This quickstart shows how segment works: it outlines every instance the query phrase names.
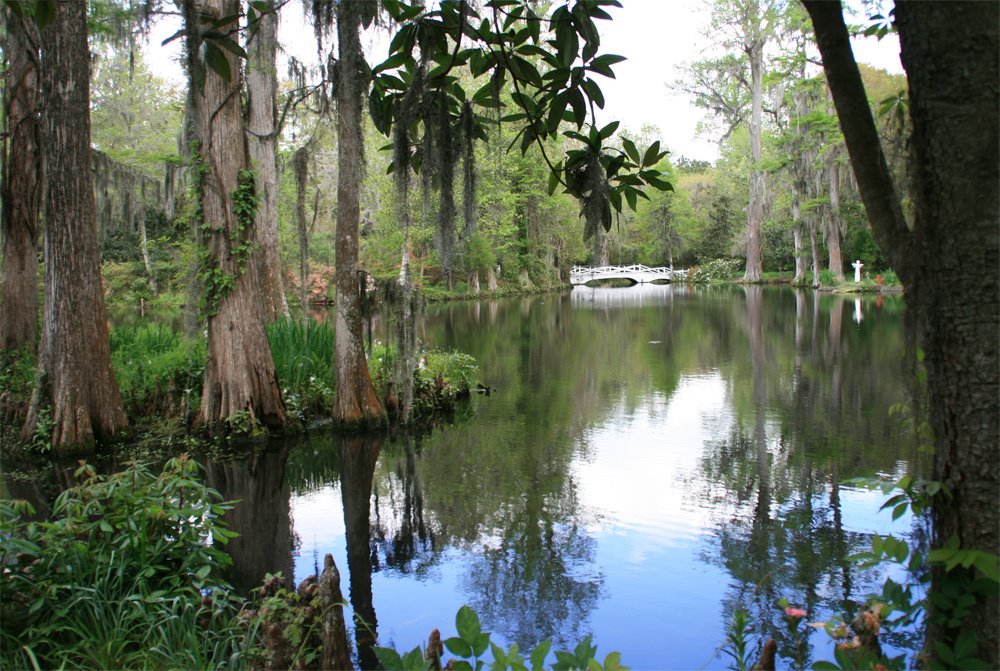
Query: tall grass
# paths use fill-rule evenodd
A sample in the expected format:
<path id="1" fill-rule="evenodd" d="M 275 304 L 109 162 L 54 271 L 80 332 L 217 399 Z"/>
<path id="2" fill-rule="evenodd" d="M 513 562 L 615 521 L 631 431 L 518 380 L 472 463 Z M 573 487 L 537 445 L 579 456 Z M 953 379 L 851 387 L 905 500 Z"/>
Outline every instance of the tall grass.
<path id="1" fill-rule="evenodd" d="M 306 416 L 327 412 L 332 405 L 334 384 L 333 360 L 334 354 L 334 330 L 329 324 L 311 321 L 303 322 L 286 319 L 273 323 L 266 328 L 277 375 L 286 403 L 291 411 Z"/>
<path id="2" fill-rule="evenodd" d="M 155 410 L 160 413 L 170 409 L 179 410 L 182 397 L 186 399 L 188 408 L 197 407 L 206 355 L 206 343 L 204 339 L 187 338 L 170 327 L 159 323 L 124 326 L 113 328 L 110 335 L 113 368 L 123 397 L 134 415 Z"/>
<path id="3" fill-rule="evenodd" d="M 4 624 L 0 632 L 0 668 L 239 668 L 248 633 L 235 616 L 242 602 L 235 600 L 221 574 L 232 561 L 218 546 L 233 536 L 219 519 L 232 506 L 200 481 L 200 467 L 185 456 L 169 460 L 160 474 L 138 464 L 105 478 L 86 465 L 77 470 L 78 484 L 62 493 L 55 502 L 50 521 L 30 522 L 32 511 L 25 502 L 0 501 L 0 591 L 4 596 L 0 606 Z"/>

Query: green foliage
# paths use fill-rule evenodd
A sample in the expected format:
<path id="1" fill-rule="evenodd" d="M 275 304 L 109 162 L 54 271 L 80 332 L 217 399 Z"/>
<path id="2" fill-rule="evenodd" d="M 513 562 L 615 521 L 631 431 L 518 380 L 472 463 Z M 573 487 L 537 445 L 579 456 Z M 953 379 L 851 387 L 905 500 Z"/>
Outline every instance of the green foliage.
<path id="1" fill-rule="evenodd" d="M 545 662 L 551 648 L 551 641 L 545 640 L 530 653 L 526 660 L 515 643 L 506 651 L 491 640 L 490 632 L 483 632 L 478 615 L 469 606 L 462 606 L 456 616 L 457 635 L 443 640 L 443 647 L 460 659 L 450 661 L 448 667 L 456 670 L 479 671 L 487 667 L 483 657 L 489 649 L 494 659 L 488 668 L 495 671 L 538 671 L 544 668 Z M 441 667 L 442 643 L 435 630 L 427 649 L 416 648 L 402 655 L 393 648 L 375 647 L 375 652 L 382 666 L 388 671 L 424 671 L 428 669 Z M 605 657 L 603 663 L 596 658 L 597 648 L 588 636 L 571 651 L 558 651 L 554 653 L 556 660 L 549 668 L 555 671 L 567 671 L 574 669 L 597 671 L 626 671 L 630 667 L 621 666 L 619 653 L 613 652 Z"/>
<path id="2" fill-rule="evenodd" d="M 256 190 L 256 172 L 250 169 L 242 169 L 238 175 L 237 186 L 231 194 L 236 224 L 230 231 L 220 228 L 216 222 L 201 221 L 200 227 L 208 242 L 203 250 L 198 277 L 205 290 L 200 303 L 203 314 L 208 318 L 217 314 L 223 300 L 235 288 L 236 282 L 246 271 L 252 255 L 256 248 L 256 243 L 251 234 L 259 200 Z M 220 265 L 220 259 L 212 248 L 217 243 L 224 251 L 225 264 L 235 267 L 229 272 Z M 203 165 L 195 170 L 202 176 L 197 178 L 199 199 L 203 185 L 205 167 Z M 214 234 L 225 238 L 215 243 L 211 241 Z M 200 159 L 196 164 L 201 165 Z"/>
<path id="3" fill-rule="evenodd" d="M 185 456 L 169 460 L 158 475 L 138 462 L 121 472 L 104 477 L 86 464 L 75 471 L 77 483 L 56 498 L 50 521 L 32 522 L 34 512 L 25 501 L 0 501 L 0 554 L 3 627 L 0 633 L 0 660 L 5 668 L 217 668 L 239 664 L 244 633 L 234 620 L 235 606 L 221 572 L 232 562 L 220 548 L 233 535 L 219 519 L 232 506 L 200 481 L 198 465 Z"/>
<path id="4" fill-rule="evenodd" d="M 206 354 L 205 340 L 187 338 L 163 323 L 114 327 L 110 333 L 112 364 L 122 395 L 132 414 L 186 415 L 189 410 L 197 408 L 201 390 L 201 382 Z"/>
<path id="5" fill-rule="evenodd" d="M 737 609 L 733 614 L 727 632 L 725 644 L 722 649 L 724 653 L 733 659 L 733 665 L 729 667 L 735 671 L 748 671 L 753 664 L 750 654 L 750 644 L 751 631 L 749 613 L 742 609 Z"/>
<path id="6" fill-rule="evenodd" d="M 327 412 L 332 405 L 334 382 L 333 363 L 334 351 L 334 330 L 328 323 L 310 321 L 304 322 L 285 319 L 269 325 L 266 330 L 275 366 L 276 373 L 288 410 L 300 419 L 307 419 L 313 415 Z"/>
<path id="7" fill-rule="evenodd" d="M 431 350 L 423 353 L 416 372 L 417 386 L 418 390 L 435 384 L 438 379 L 442 380 L 446 386 L 442 393 L 453 398 L 458 395 L 467 394 L 476 381 L 475 377 L 478 370 L 475 360 L 472 356 L 459 352 L 446 352 Z"/>
<path id="8" fill-rule="evenodd" d="M 255 591 L 255 610 L 242 613 L 245 620 L 252 622 L 255 628 L 268 633 L 266 642 L 262 637 L 253 639 L 249 654 L 257 666 L 269 658 L 269 652 L 279 646 L 283 651 L 284 660 L 291 669 L 316 668 L 322 652 L 322 624 L 323 609 L 315 577 L 306 578 L 297 591 L 288 588 L 280 572 L 276 574 L 267 574 L 261 587 Z"/>
<path id="9" fill-rule="evenodd" d="M 561 185 L 581 202 L 590 234 L 599 226 L 610 229 L 612 210 L 621 212 L 625 202 L 634 210 L 639 197 L 646 198 L 645 188 L 664 190 L 672 187 L 654 167 L 666 154 L 657 143 L 642 151 L 629 142 L 622 150 L 605 146 L 617 129 L 618 121 L 598 128 L 593 111 L 604 106 L 604 97 L 593 74 L 614 78 L 613 66 L 625 58 L 611 54 L 598 55 L 600 39 L 595 20 L 611 19 L 604 7 L 621 5 L 617 0 L 593 0 L 558 6 L 547 19 L 551 34 L 542 34 L 543 19 L 531 5 L 497 0 L 486 3 L 483 14 L 469 3 L 447 0 L 429 7 L 395 1 L 382 4 L 400 26 L 390 45 L 388 58 L 373 69 L 374 78 L 368 106 L 376 128 L 387 137 L 398 124 L 394 168 L 402 170 L 416 169 L 431 156 L 410 152 L 410 131 L 422 123 L 425 137 L 434 131 L 428 115 L 415 113 L 415 101 L 424 99 L 427 90 L 435 100 L 434 109 L 443 110 L 450 125 L 463 127 L 464 142 L 487 138 L 492 119 L 472 111 L 472 105 L 496 111 L 499 122 L 517 123 L 518 131 L 509 146 L 519 146 L 523 155 L 536 146 L 550 171 L 549 195 Z M 545 142 L 556 138 L 564 121 L 577 127 L 562 134 L 580 143 L 560 161 L 549 159 Z M 474 78 L 489 77 L 472 95 L 468 95 L 453 70 L 464 68 Z M 500 100 L 509 80 L 511 114 Z M 473 40 L 466 49 L 455 48 L 465 37 Z M 453 209 L 442 204 L 442 209 L 449 219 Z M 442 260 L 447 269 L 451 267 L 447 252 Z M 426 144 L 413 136 L 414 148 Z"/>
<path id="10" fill-rule="evenodd" d="M 1000 585 L 1000 570 L 997 556 L 983 551 L 960 547 L 958 539 L 952 536 L 943 546 L 926 553 L 920 546 L 891 536 L 874 535 L 870 551 L 859 553 L 853 557 L 862 567 L 900 565 L 908 579 L 901 583 L 887 577 L 880 594 L 872 595 L 871 609 L 886 632 L 900 632 L 913 627 L 934 626 L 939 633 L 935 636 L 933 653 L 943 668 L 984 669 L 989 665 L 976 657 L 977 639 L 962 626 L 971 618 L 977 617 L 984 602 L 996 599 Z M 909 513 L 919 517 L 925 514 L 938 497 L 951 497 L 949 489 L 940 482 L 914 478 L 908 475 L 894 481 L 865 478 L 851 480 L 849 484 L 880 490 L 889 496 L 880 510 L 891 510 L 893 521 Z M 839 643 L 835 648 L 836 664 L 825 662 L 813 667 L 820 669 L 870 668 L 872 663 L 880 663 L 891 669 L 904 669 L 904 658 L 874 659 L 870 651 Z M 835 639 L 847 639 L 846 627 L 828 622 L 827 632 Z M 933 572 L 938 577 L 933 590 L 928 590 Z"/>
<path id="11" fill-rule="evenodd" d="M 14 351 L 6 350 L 0 350 L 0 388 L 5 392 L 9 392 L 13 399 L 26 400 L 30 397 L 34 384 L 36 361 L 34 349 L 25 347 Z"/>
<path id="12" fill-rule="evenodd" d="M 839 284 L 833 272 L 828 269 L 821 269 L 819 273 L 819 281 L 821 286 L 831 287 Z"/>

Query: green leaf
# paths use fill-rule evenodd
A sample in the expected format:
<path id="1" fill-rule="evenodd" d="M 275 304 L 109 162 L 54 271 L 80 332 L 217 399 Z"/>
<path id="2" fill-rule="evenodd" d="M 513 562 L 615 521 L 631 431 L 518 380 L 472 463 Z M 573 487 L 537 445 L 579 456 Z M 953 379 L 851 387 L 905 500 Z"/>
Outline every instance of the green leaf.
<path id="1" fill-rule="evenodd" d="M 548 195 L 550 196 L 554 194 L 559 185 L 559 174 L 553 170 L 549 172 L 547 188 Z"/>
<path id="2" fill-rule="evenodd" d="M 220 47 L 232 53 L 240 58 L 247 59 L 248 56 L 245 50 L 235 41 L 227 37 L 221 37 L 211 40 Z"/>
<path id="3" fill-rule="evenodd" d="M 623 147 L 627 155 L 636 165 L 640 164 L 641 160 L 637 147 L 631 140 L 625 137 L 622 140 Z"/>
<path id="4" fill-rule="evenodd" d="M 660 143 L 658 140 L 649 146 L 644 154 L 641 164 L 644 167 L 655 165 L 659 151 Z"/>
<path id="5" fill-rule="evenodd" d="M 546 639 L 537 645 L 530 655 L 530 660 L 533 671 L 538 671 L 543 668 L 544 662 L 551 648 L 552 643 L 550 639 Z"/>
<path id="6" fill-rule="evenodd" d="M 464 658 L 468 658 L 472 656 L 472 645 L 461 638 L 455 637 L 445 639 L 444 644 L 447 649 L 454 654 Z"/>
<path id="7" fill-rule="evenodd" d="M 974 563 L 977 569 L 985 575 L 986 577 L 995 582 L 1000 582 L 1000 570 L 996 556 L 989 553 L 979 552 Z"/>
<path id="8" fill-rule="evenodd" d="M 473 656 L 478 658 L 482 656 L 490 645 L 490 634 L 487 632 L 482 632 L 477 636 L 475 641 L 472 645 Z"/>
<path id="9" fill-rule="evenodd" d="M 404 671 L 422 671 L 428 667 L 428 663 L 425 659 L 420 647 L 418 646 L 404 655 L 402 659 Z"/>
<path id="10" fill-rule="evenodd" d="M 621 665 L 621 653 L 617 652 L 610 652 L 605 658 L 603 666 L 604 671 L 629 671 L 629 667 Z"/>
<path id="11" fill-rule="evenodd" d="M 815 671 L 841 671 L 841 667 L 831 662 L 825 660 L 821 660 L 813 663 L 811 668 Z"/>
<path id="12" fill-rule="evenodd" d="M 374 68 L 373 73 L 377 74 L 383 71 L 395 69 L 401 66 L 413 58 L 407 53 L 395 53 L 387 58 L 387 59 Z"/>
<path id="13" fill-rule="evenodd" d="M 588 65 L 589 69 L 612 79 L 616 77 L 611 66 L 626 60 L 626 57 L 610 54 L 604 54 L 592 60 Z"/>
<path id="14" fill-rule="evenodd" d="M 620 125 L 620 121 L 612 121 L 612 122 L 603 127 L 599 132 L 599 135 L 602 140 L 605 140 L 611 137 Z"/>
<path id="15" fill-rule="evenodd" d="M 945 643 L 942 641 L 938 640 L 933 642 L 935 652 L 939 659 L 950 666 L 953 666 L 955 661 L 955 657 L 951 648 Z"/>
<path id="16" fill-rule="evenodd" d="M 205 42 L 205 61 L 206 65 L 219 75 L 225 81 L 230 81 L 231 77 L 231 71 L 229 62 L 222 50 L 212 42 Z"/>
<path id="17" fill-rule="evenodd" d="M 624 190 L 624 194 L 629 206 L 631 210 L 635 211 L 637 206 L 637 199 L 636 190 L 631 187 L 626 187 Z"/>
<path id="18" fill-rule="evenodd" d="M 582 82 L 582 87 L 591 101 L 600 109 L 603 109 L 605 105 L 605 99 L 602 91 L 599 86 L 594 80 L 587 78 Z"/>
<path id="19" fill-rule="evenodd" d="M 398 653 L 394 649 L 376 646 L 372 648 L 382 667 L 387 671 L 393 671 L 402 670 L 404 667 L 402 659 Z"/>

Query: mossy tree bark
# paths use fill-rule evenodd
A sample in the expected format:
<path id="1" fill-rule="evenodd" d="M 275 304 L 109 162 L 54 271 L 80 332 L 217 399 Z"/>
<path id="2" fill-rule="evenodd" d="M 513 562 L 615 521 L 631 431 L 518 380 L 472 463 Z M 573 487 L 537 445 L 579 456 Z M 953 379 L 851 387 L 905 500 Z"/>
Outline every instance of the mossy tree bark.
<path id="1" fill-rule="evenodd" d="M 39 79 L 39 55 L 38 34 L 31 19 L 14 14 L 9 8 L 2 7 L 6 22 L 6 38 L 4 49 L 8 63 L 4 91 L 4 101 L 6 128 L 0 200 L 2 204 L 3 277 L 0 321 L 0 350 L 35 349 L 38 318 L 38 216 L 41 199 L 41 169 L 40 126 L 37 110 Z"/>
<path id="2" fill-rule="evenodd" d="M 359 268 L 360 188 L 364 165 L 362 115 L 362 100 L 367 74 L 359 35 L 362 7 L 360 2 L 341 2 L 336 5 L 339 60 L 336 92 L 337 112 L 338 161 L 337 215 L 335 249 L 336 256 L 335 359 L 335 375 L 336 391 L 333 413 L 336 420 L 343 425 L 380 425 L 386 422 L 386 412 L 374 389 L 364 349 L 359 284 L 365 280 Z"/>
<path id="3" fill-rule="evenodd" d="M 248 145 L 251 163 L 256 171 L 256 185 L 259 198 L 256 221 L 256 241 L 259 248 L 256 258 L 264 318 L 267 323 L 289 314 L 282 280 L 278 247 L 277 184 L 276 154 L 277 140 L 277 110 L 276 106 L 277 84 L 276 62 L 278 15 L 272 0 L 267 0 L 270 11 L 259 14 L 255 27 L 251 28 L 247 46 L 248 59 L 247 78 Z"/>
<path id="4" fill-rule="evenodd" d="M 226 25 L 211 27 L 224 17 L 237 17 L 241 10 L 239 0 L 188 0 L 185 13 L 192 86 L 199 87 L 191 96 L 196 135 L 200 150 L 201 227 L 207 251 L 203 263 L 208 321 L 208 344 L 201 403 L 194 425 L 211 433 L 234 429 L 242 431 L 266 427 L 279 430 L 288 422 L 265 330 L 257 271 L 254 216 L 247 216 L 247 193 L 241 189 L 240 177 L 249 167 L 240 98 L 240 62 L 230 50 L 214 45 L 201 46 L 202 37 L 210 30 L 225 34 L 236 29 L 236 19 Z M 206 53 L 215 48 L 213 58 L 224 58 L 228 63 L 229 79 L 190 56 L 204 49 Z"/>
<path id="5" fill-rule="evenodd" d="M 26 436 L 35 431 L 44 408 L 52 408 L 52 449 L 57 452 L 87 449 L 97 440 L 109 440 L 120 436 L 128 426 L 111 363 L 109 334 L 101 276 L 91 162 L 89 102 L 89 50 L 87 41 L 86 2 L 57 2 L 53 20 L 41 33 L 42 72 L 41 78 L 43 149 L 46 185 L 45 201 L 46 223 L 44 251 L 45 265 L 45 292 L 41 346 L 39 351 L 37 386 L 23 431 Z"/>
<path id="6" fill-rule="evenodd" d="M 878 139 L 839 4 L 807 0 L 824 66 L 862 196 L 875 237 L 906 287 L 906 296 L 925 354 L 931 426 L 934 434 L 935 460 L 933 477 L 949 488 L 950 496 L 935 497 L 933 549 L 955 538 L 961 548 L 1000 554 L 1000 516 L 996 501 L 1000 482 L 1000 453 L 997 448 L 1000 431 L 1000 361 L 997 344 L 1000 333 L 1000 233 L 996 224 L 1000 219 L 998 110 L 1000 106 L 1000 4 L 983 2 L 897 3 L 896 14 L 903 64 L 908 77 L 916 172 L 916 212 L 912 228 L 907 226 Z M 988 596 L 958 630 L 975 634 L 979 656 L 992 669 L 1000 663 L 1000 607 L 995 596 Z M 935 644 L 956 635 L 932 624 L 928 629 L 927 648 L 932 657 L 938 655 Z M 940 567 L 932 573 L 931 599 L 947 578 Z"/>

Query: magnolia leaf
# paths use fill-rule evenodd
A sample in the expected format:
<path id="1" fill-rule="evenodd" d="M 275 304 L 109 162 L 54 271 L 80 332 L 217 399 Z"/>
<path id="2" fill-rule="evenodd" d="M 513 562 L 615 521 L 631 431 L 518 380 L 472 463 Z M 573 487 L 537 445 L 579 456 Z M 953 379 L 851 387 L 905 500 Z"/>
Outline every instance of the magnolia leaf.
<path id="1" fill-rule="evenodd" d="M 228 60 L 222 50 L 212 42 L 205 42 L 205 64 L 220 76 L 224 81 L 230 81 L 231 77 L 231 69 Z"/>

